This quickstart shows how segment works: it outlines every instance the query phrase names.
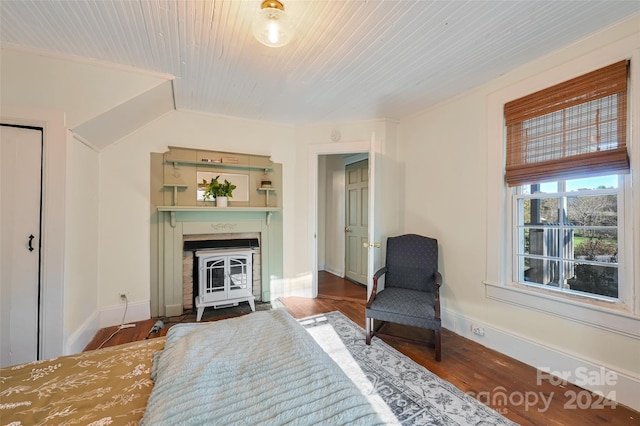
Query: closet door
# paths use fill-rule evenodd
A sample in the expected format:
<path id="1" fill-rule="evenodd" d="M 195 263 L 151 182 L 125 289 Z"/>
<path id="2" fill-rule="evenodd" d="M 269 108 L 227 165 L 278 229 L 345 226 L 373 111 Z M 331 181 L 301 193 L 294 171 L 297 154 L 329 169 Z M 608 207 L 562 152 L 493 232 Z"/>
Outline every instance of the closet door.
<path id="1" fill-rule="evenodd" d="M 367 285 L 368 250 L 368 213 L 369 175 L 368 160 L 363 160 L 346 166 L 345 173 L 346 180 L 345 185 L 346 195 L 345 206 L 346 210 L 345 217 L 345 277 L 356 282 Z"/>
<path id="2" fill-rule="evenodd" d="M 0 313 L 0 367 L 37 360 L 39 353 L 40 257 L 42 162 L 42 130 L 0 125 Z"/>

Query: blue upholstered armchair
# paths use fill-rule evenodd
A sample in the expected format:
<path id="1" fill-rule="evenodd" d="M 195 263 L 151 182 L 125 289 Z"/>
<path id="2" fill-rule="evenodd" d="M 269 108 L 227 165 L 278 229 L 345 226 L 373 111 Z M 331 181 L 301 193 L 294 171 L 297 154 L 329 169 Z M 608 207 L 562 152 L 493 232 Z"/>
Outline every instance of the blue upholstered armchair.
<path id="1" fill-rule="evenodd" d="M 441 328 L 439 290 L 442 283 L 442 277 L 438 270 L 438 240 L 414 234 L 387 238 L 386 265 L 375 273 L 373 280 L 373 290 L 366 306 L 366 343 L 370 345 L 371 337 L 375 334 L 408 342 L 435 347 L 435 360 L 441 361 Z M 428 343 L 379 332 L 385 321 L 434 330 L 434 343 Z M 384 290 L 378 292 L 378 279 L 385 274 Z M 379 321 L 378 327 L 374 329 L 374 319 Z"/>

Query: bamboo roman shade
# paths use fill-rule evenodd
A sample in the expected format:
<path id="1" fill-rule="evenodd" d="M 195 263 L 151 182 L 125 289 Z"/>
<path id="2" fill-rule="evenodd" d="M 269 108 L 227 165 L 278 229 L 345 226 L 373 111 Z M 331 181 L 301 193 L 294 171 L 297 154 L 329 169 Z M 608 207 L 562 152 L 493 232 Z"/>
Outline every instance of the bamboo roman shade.
<path id="1" fill-rule="evenodd" d="M 628 61 L 625 60 L 608 66 L 510 102 L 504 106 L 507 135 L 506 180 L 509 186 L 593 175 L 629 173 L 629 161 L 626 144 L 627 128 L 627 87 Z"/>

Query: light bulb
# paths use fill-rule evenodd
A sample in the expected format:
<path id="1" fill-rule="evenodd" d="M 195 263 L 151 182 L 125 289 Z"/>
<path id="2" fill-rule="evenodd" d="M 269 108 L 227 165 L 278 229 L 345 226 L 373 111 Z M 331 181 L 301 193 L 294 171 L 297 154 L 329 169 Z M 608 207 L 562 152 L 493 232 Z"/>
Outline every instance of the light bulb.
<path id="1" fill-rule="evenodd" d="M 287 15 L 284 10 L 284 6 L 278 0 L 265 0 L 256 14 L 253 24 L 253 33 L 257 40 L 266 46 L 275 47 L 279 47 L 283 46 L 289 42 L 293 36 L 294 30 Z"/>
<path id="2" fill-rule="evenodd" d="M 269 40 L 271 44 L 277 44 L 279 40 L 279 29 L 277 24 L 275 20 L 270 20 L 268 27 L 269 28 L 268 35 Z"/>

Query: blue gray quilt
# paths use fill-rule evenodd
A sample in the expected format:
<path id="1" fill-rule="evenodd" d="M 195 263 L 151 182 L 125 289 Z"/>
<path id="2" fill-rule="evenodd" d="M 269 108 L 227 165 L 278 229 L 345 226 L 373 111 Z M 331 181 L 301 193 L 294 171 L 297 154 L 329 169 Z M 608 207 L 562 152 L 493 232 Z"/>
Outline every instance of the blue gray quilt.
<path id="1" fill-rule="evenodd" d="M 181 324 L 173 326 L 168 332 L 165 349 L 155 354 L 152 371 L 153 387 L 141 425 L 256 425 L 260 424 L 277 425 L 374 425 L 382 423 L 371 405 L 354 384 L 303 328 L 283 309 L 256 312 L 240 317 L 216 322 Z"/>

